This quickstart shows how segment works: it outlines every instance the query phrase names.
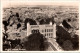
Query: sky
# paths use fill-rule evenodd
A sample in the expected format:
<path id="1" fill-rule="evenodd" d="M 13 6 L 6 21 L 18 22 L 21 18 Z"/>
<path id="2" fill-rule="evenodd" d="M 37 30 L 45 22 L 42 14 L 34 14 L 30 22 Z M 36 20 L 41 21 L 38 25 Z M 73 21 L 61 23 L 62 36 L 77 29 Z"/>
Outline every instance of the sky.
<path id="1" fill-rule="evenodd" d="M 1 3 L 2 7 L 6 8 L 9 7 L 21 6 L 30 5 L 56 5 L 60 6 L 58 5 L 65 6 L 78 6 L 79 4 L 79 2 L 56 2 L 58 1 L 52 2 L 42 2 L 36 1 L 38 2 L 34 1 L 35 2 L 27 1 L 17 1 L 13 0 L 15 1 L 11 1 L 7 0 L 9 1 L 5 0 L 7 1 L 2 1 Z"/>

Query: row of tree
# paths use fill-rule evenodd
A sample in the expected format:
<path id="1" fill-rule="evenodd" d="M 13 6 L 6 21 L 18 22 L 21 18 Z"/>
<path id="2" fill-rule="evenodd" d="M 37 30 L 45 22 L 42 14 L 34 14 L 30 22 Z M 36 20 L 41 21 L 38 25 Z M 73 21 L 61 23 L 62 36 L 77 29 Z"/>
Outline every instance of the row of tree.
<path id="1" fill-rule="evenodd" d="M 68 51 L 75 50 L 79 50 L 79 36 L 75 34 L 74 33 L 73 37 L 71 37 L 72 35 L 66 31 L 63 27 L 59 26 L 57 26 L 57 32 L 56 33 L 57 39 L 56 39 L 58 44 L 65 50 L 70 50 Z"/>

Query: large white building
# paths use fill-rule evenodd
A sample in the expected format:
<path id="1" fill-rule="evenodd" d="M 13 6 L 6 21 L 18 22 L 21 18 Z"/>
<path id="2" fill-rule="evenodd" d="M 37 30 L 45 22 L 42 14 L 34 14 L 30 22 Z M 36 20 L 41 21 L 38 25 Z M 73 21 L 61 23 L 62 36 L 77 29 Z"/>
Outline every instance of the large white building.
<path id="1" fill-rule="evenodd" d="M 28 36 L 32 33 L 36 33 L 40 32 L 42 34 L 47 38 L 54 38 L 55 40 L 56 36 L 56 24 L 54 22 L 54 25 L 49 24 L 51 25 L 30 25 L 28 22 L 27 24 L 27 36 Z"/>

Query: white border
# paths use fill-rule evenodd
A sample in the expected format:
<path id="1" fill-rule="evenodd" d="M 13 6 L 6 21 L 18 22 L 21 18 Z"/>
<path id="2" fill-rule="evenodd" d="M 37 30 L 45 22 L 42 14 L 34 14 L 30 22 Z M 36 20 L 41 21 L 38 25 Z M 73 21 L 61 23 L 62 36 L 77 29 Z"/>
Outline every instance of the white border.
<path id="1" fill-rule="evenodd" d="M 66 52 L 66 51 L 2 51 L 2 19 L 0 19 L 1 22 L 0 23 L 1 24 L 1 33 L 0 34 L 1 35 L 0 38 L 1 38 L 1 41 L 0 42 L 1 44 L 0 44 L 1 48 L 0 48 L 1 52 Z M 73 0 L 73 1 L 67 0 L 67 1 L 64 0 L 64 1 L 63 1 L 62 0 L 60 1 L 60 0 L 57 0 L 57 1 L 54 0 L 54 1 L 51 0 L 48 0 L 48 1 L 40 1 L 40 0 L 39 1 L 34 1 L 34 0 L 33 1 L 31 0 L 29 1 L 29 0 L 14 0 L 15 1 L 17 2 L 17 1 L 22 1 L 23 2 L 23 1 L 26 1 L 26 2 L 78 2 L 79 4 L 80 5 L 79 1 Z M 80 51 L 80 49 L 79 49 L 79 51 L 67 51 L 67 52 L 79 52 Z M 2 5 L 1 5 L 1 18 L 2 18 Z M 79 6 L 79 12 L 80 12 L 80 6 Z M 79 20 L 79 26 L 80 26 L 80 20 Z M 3 1 L 5 1 L 3 0 L 1 3 L 2 4 Z M 10 1 L 10 0 L 6 0 L 6 1 Z M 79 13 L 79 16 L 80 16 L 80 13 Z M 80 41 L 79 41 L 79 44 L 80 44 Z M 11 0 L 12 2 L 13 0 Z M 80 36 L 79 37 L 80 38 Z M 80 46 L 79 47 L 80 48 Z M 80 33 L 79 33 L 80 34 Z M 80 40 L 80 39 L 79 39 Z"/>

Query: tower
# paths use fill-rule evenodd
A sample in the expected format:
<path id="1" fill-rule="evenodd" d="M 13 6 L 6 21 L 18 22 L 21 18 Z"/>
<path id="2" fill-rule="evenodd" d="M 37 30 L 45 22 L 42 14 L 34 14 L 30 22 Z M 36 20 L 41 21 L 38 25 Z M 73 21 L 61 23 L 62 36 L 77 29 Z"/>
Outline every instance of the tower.
<path id="1" fill-rule="evenodd" d="M 56 42 L 56 23 L 54 23 L 53 28 L 53 37 Z"/>
<path id="2" fill-rule="evenodd" d="M 49 25 L 53 25 L 52 24 L 51 20 Z"/>
<path id="3" fill-rule="evenodd" d="M 27 35 L 28 37 L 31 33 L 31 30 L 29 22 L 27 24 Z"/>

